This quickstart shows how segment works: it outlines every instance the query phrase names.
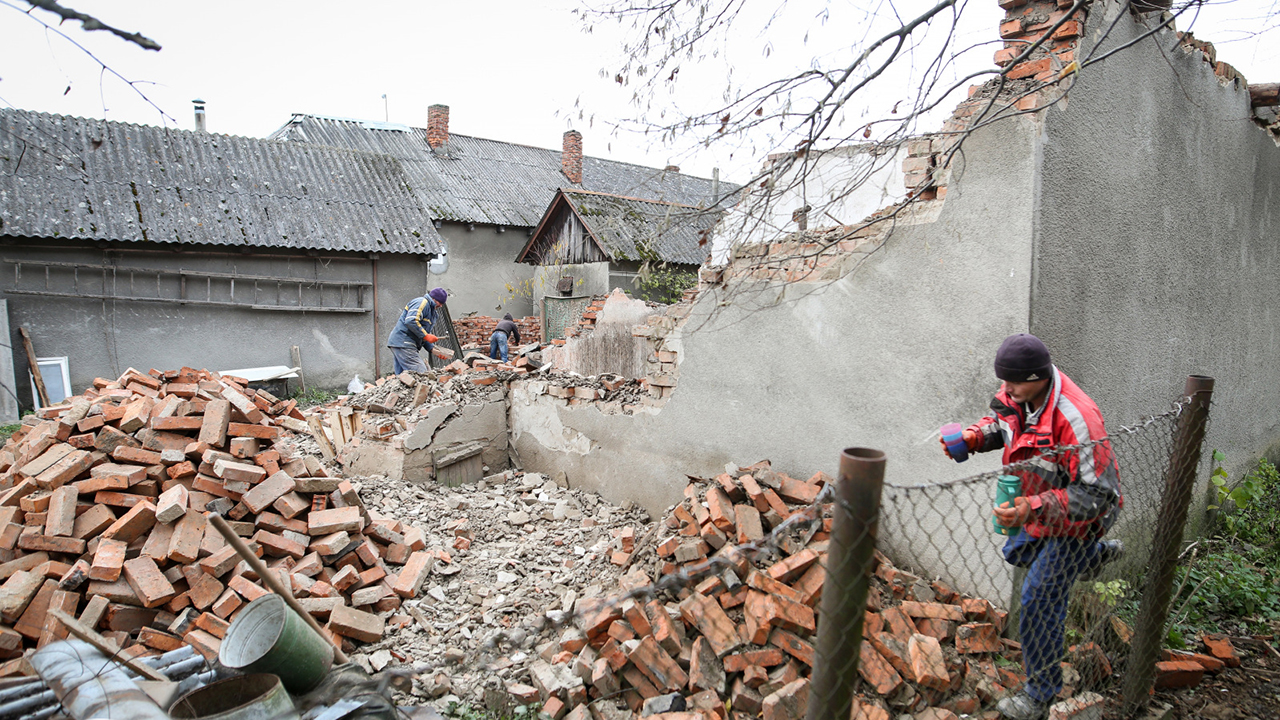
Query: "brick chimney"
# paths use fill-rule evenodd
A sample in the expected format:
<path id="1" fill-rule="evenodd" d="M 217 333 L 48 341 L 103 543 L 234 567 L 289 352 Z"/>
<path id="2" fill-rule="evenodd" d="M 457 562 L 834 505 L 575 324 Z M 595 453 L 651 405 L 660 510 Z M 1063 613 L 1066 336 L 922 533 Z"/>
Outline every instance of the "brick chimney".
<path id="1" fill-rule="evenodd" d="M 449 106 L 441 104 L 435 104 L 428 107 L 427 142 L 432 149 L 440 148 L 448 142 L 449 134 L 448 128 L 449 114 Z"/>
<path id="2" fill-rule="evenodd" d="M 575 130 L 569 130 L 563 134 L 562 167 L 562 171 L 571 182 L 580 184 L 582 180 L 582 165 L 583 161 L 582 144 L 582 134 Z"/>

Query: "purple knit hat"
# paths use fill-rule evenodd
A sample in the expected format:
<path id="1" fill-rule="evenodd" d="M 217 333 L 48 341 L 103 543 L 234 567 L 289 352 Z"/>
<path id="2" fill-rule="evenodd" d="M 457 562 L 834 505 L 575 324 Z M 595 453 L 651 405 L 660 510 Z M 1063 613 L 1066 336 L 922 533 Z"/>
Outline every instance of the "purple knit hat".
<path id="1" fill-rule="evenodd" d="M 429 296 L 440 305 L 444 305 L 447 299 L 448 293 L 442 288 L 436 287 L 429 292 Z"/>

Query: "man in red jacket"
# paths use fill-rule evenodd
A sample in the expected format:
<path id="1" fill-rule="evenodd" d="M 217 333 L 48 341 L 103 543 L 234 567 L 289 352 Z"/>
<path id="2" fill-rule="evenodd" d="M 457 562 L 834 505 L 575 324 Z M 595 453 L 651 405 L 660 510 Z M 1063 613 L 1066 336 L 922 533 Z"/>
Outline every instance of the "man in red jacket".
<path id="1" fill-rule="evenodd" d="M 1021 692 L 998 703 L 997 710 L 1010 720 L 1039 720 L 1047 715 L 1048 707 L 1063 685 L 1060 663 L 1064 652 L 1064 628 L 1070 589 L 1077 577 L 1095 575 L 1102 565 L 1117 559 L 1124 550 L 1120 540 L 1098 540 L 1114 523 L 1123 504 L 1116 463 L 1098 407 L 1072 380 L 1051 364 L 1048 348 L 1032 334 L 1016 334 L 1005 339 L 995 357 L 995 375 L 1004 382 L 990 405 L 995 415 L 985 417 L 964 431 L 964 439 L 971 452 L 985 452 L 1003 448 L 1004 471 L 1022 478 L 1022 496 L 994 510 L 1001 525 L 1022 529 L 1007 541 L 1002 551 L 1008 564 L 1029 569 L 1021 593 L 1022 606 L 1019 624 L 1027 683 Z M 1054 448 L 1079 445 L 1084 447 L 1060 451 Z"/>

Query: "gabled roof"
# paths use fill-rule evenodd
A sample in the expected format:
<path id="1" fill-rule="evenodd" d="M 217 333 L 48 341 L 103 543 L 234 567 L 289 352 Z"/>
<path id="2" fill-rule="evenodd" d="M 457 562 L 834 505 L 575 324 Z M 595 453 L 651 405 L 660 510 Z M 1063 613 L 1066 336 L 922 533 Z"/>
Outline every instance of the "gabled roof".
<path id="1" fill-rule="evenodd" d="M 0 108 L 0 235 L 35 237 L 364 252 L 432 254 L 440 252 L 440 237 L 395 158 L 346 150 Z"/>
<path id="2" fill-rule="evenodd" d="M 583 160 L 583 183 L 571 183 L 562 171 L 560 151 L 450 133 L 446 146 L 433 152 L 426 140 L 426 129 L 404 125 L 302 114 L 298 114 L 269 137 L 276 139 L 348 148 L 391 155 L 402 163 L 429 214 L 441 220 L 527 227 L 536 226 L 543 214 L 548 197 L 558 189 L 583 189 L 665 202 L 710 206 L 713 202 L 713 181 L 680 173 L 587 156 Z M 736 191 L 736 185 L 720 183 L 721 197 Z"/>
<path id="3" fill-rule="evenodd" d="M 549 222 L 564 211 L 574 212 L 590 237 L 608 259 L 614 261 L 658 260 L 672 263 L 701 264 L 708 254 L 710 233 L 723 214 L 721 210 L 709 210 L 681 204 L 658 202 L 619 195 L 578 190 L 559 190 L 546 211 L 537 229 L 516 261 L 535 263 L 538 253 L 530 253 L 543 239 Z"/>

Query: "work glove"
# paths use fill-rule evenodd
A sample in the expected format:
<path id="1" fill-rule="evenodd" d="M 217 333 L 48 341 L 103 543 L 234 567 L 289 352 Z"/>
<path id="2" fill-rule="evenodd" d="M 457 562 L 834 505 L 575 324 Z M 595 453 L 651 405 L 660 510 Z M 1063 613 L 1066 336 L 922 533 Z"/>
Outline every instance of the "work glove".
<path id="1" fill-rule="evenodd" d="M 428 334 L 424 334 L 423 339 L 425 343 L 434 343 L 438 342 L 440 338 L 438 336 L 427 333 Z"/>
<path id="2" fill-rule="evenodd" d="M 981 434 L 973 430 L 967 429 L 962 432 L 962 438 L 971 453 L 977 452 L 981 445 Z M 944 439 L 940 437 L 939 441 L 945 455 L 950 458 L 951 456 Z"/>

